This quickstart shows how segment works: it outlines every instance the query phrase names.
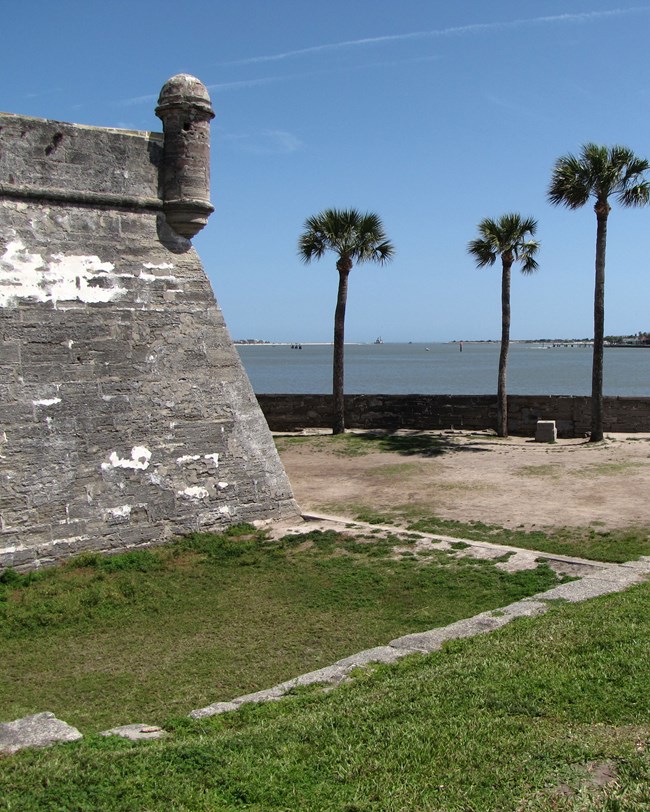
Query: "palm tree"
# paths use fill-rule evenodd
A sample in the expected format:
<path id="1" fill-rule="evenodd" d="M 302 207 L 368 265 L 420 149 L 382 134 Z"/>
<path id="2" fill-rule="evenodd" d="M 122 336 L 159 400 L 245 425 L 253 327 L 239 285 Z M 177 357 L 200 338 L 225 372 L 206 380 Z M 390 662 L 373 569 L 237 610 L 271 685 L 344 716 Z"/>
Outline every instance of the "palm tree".
<path id="1" fill-rule="evenodd" d="M 373 261 L 382 264 L 394 256 L 394 247 L 387 239 L 381 219 L 371 212 L 363 214 L 354 209 L 345 210 L 327 209 L 317 215 L 309 218 L 305 221 L 303 234 L 299 237 L 298 254 L 306 264 L 313 259 L 319 259 L 328 251 L 334 251 L 338 256 L 336 266 L 339 276 L 338 292 L 334 323 L 333 384 L 333 434 L 339 434 L 345 431 L 344 404 L 344 332 L 348 282 L 348 277 L 354 263 Z"/>
<path id="2" fill-rule="evenodd" d="M 649 167 L 648 160 L 637 158 L 631 150 L 623 146 L 608 147 L 587 143 L 582 146 L 578 157 L 570 154 L 558 159 L 554 168 L 548 194 L 549 201 L 555 205 L 563 205 L 571 209 L 582 207 L 592 196 L 595 200 L 594 209 L 597 220 L 595 271 L 593 364 L 592 368 L 591 425 L 590 442 L 597 442 L 603 440 L 603 359 L 604 337 L 604 294 L 607 223 L 610 210 L 609 197 L 613 196 L 625 207 L 646 205 L 650 198 L 650 185 L 643 174 Z"/>
<path id="3" fill-rule="evenodd" d="M 479 237 L 469 242 L 467 251 L 474 257 L 479 268 L 495 264 L 497 257 L 501 257 L 502 269 L 501 302 L 502 306 L 502 329 L 498 376 L 497 409 L 497 432 L 500 437 L 508 437 L 507 411 L 506 374 L 510 335 L 510 296 L 511 268 L 514 262 L 521 262 L 521 272 L 528 273 L 535 271 L 538 265 L 534 257 L 539 247 L 539 243 L 533 239 L 538 223 L 532 218 L 523 218 L 517 213 L 504 214 L 496 220 L 486 218 L 478 224 Z"/>

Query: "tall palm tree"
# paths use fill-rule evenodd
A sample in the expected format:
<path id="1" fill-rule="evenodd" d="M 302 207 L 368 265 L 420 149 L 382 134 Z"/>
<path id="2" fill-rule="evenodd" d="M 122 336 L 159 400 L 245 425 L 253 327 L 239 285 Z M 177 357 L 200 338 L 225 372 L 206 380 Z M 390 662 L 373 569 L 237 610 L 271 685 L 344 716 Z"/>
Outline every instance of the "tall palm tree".
<path id="1" fill-rule="evenodd" d="M 588 143 L 582 146 L 578 156 L 569 154 L 558 159 L 554 167 L 548 194 L 549 201 L 555 205 L 563 205 L 571 209 L 582 207 L 592 196 L 597 220 L 594 309 L 594 344 L 593 351 L 590 442 L 597 442 L 603 440 L 603 359 L 604 337 L 604 299 L 607 223 L 610 210 L 609 197 L 613 196 L 625 207 L 646 205 L 650 198 L 650 185 L 643 175 L 650 165 L 647 160 L 638 158 L 631 150 L 623 146 L 609 147 Z"/>
<path id="2" fill-rule="evenodd" d="M 508 437 L 507 411 L 506 374 L 510 335 L 510 289 L 512 264 L 520 261 L 522 273 L 531 273 L 539 267 L 534 257 L 539 247 L 539 243 L 533 239 L 538 223 L 532 218 L 523 218 L 517 213 L 504 214 L 496 220 L 485 218 L 478 225 L 479 237 L 469 242 L 467 251 L 474 257 L 479 268 L 495 264 L 497 257 L 501 257 L 502 269 L 501 302 L 502 308 L 502 328 L 498 375 L 497 410 L 497 432 L 500 437 Z"/>
<path id="3" fill-rule="evenodd" d="M 338 255 L 336 266 L 339 276 L 337 300 L 334 323 L 333 384 L 333 434 L 339 434 L 345 431 L 344 402 L 344 335 L 348 282 L 348 277 L 354 263 L 372 261 L 382 264 L 394 256 L 394 247 L 387 239 L 381 219 L 374 213 L 361 213 L 357 210 L 327 209 L 305 221 L 304 230 L 299 239 L 298 254 L 306 264 L 313 259 L 319 259 L 328 251 L 332 251 Z"/>

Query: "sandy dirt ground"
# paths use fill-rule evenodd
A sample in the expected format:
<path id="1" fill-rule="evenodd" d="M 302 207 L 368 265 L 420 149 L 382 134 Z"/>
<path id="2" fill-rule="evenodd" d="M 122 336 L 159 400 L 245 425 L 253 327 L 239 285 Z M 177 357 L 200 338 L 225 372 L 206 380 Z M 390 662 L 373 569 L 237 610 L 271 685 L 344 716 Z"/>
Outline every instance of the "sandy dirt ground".
<path id="1" fill-rule="evenodd" d="M 302 512 L 317 512 L 353 516 L 358 505 L 378 511 L 407 506 L 447 519 L 482 522 L 508 528 L 535 529 L 576 526 L 608 529 L 650 525 L 650 434 L 609 434 L 603 443 L 591 444 L 585 440 L 560 440 L 555 444 L 542 444 L 528 438 L 499 438 L 488 433 L 442 432 L 403 432 L 399 434 L 421 441 L 431 437 L 431 447 L 412 453 L 413 449 L 355 455 L 343 453 L 344 447 L 327 437 L 312 437 L 299 443 L 277 436 L 278 448 Z"/>

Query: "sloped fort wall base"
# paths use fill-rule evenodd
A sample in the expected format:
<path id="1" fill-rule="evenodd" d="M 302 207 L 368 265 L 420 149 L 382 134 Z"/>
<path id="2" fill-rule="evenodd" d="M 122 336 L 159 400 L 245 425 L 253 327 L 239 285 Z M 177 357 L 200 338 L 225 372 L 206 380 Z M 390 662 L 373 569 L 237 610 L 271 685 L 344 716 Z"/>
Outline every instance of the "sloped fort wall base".
<path id="1" fill-rule="evenodd" d="M 172 231 L 165 218 L 159 181 L 164 151 L 163 135 L 91 128 L 0 113 L 0 479 L 0 566 L 33 567 L 85 550 L 107 550 L 158 542 L 189 531 L 218 529 L 242 521 L 293 516 L 297 511 L 289 483 L 198 256 L 187 239 Z"/>

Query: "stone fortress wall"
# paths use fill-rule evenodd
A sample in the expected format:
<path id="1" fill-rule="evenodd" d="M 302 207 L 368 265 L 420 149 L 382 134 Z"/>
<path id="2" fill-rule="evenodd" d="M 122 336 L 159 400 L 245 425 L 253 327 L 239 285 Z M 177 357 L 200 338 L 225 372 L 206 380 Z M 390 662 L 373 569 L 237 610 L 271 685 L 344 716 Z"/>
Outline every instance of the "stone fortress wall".
<path id="1" fill-rule="evenodd" d="M 350 429 L 406 430 L 478 430 L 495 429 L 497 422 L 497 395 L 417 395 L 353 394 L 345 396 L 346 424 Z M 590 398 L 585 396 L 508 395 L 508 430 L 511 435 L 534 437 L 538 420 L 554 420 L 559 438 L 580 438 L 590 433 L 591 411 Z M 256 394 L 271 430 L 279 432 L 332 426 L 332 395 L 305 394 Z M 604 397 L 604 431 L 609 432 L 636 433 L 650 431 L 650 398 L 620 397 Z"/>
<path id="2" fill-rule="evenodd" d="M 156 112 L 163 120 L 164 134 L 96 128 L 0 113 L 0 567 L 35 567 L 84 550 L 111 550 L 162 541 L 189 531 L 219 529 L 237 522 L 297 515 L 291 488 L 200 261 L 190 241 L 209 217 L 209 121 L 214 115 L 205 87 L 195 78 L 180 74 L 164 85 Z"/>

